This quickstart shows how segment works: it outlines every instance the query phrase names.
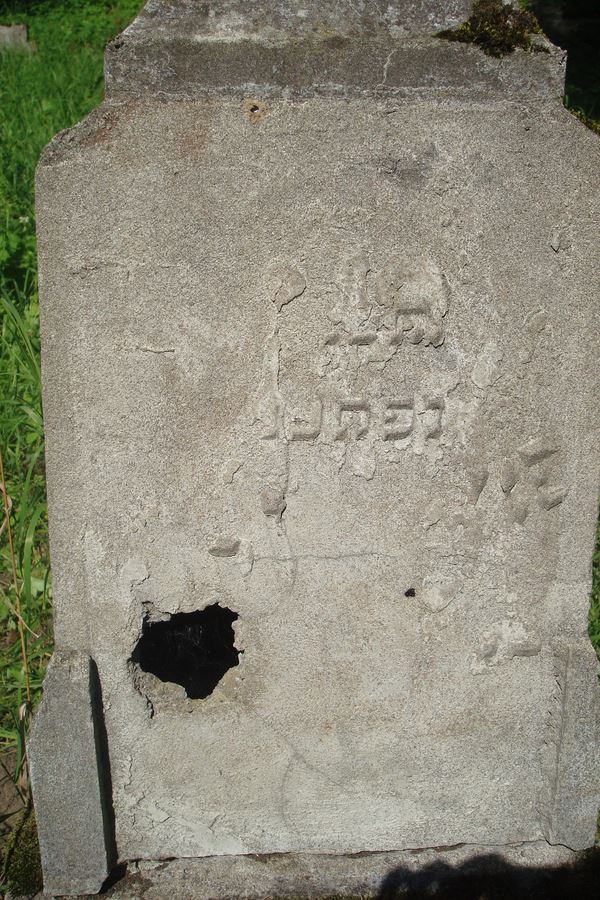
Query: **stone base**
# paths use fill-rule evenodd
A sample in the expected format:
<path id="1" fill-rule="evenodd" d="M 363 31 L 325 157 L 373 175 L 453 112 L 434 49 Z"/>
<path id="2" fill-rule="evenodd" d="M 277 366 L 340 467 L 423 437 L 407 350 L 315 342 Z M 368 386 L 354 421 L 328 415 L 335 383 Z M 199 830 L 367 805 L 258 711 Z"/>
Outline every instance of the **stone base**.
<path id="1" fill-rule="evenodd" d="M 560 898 L 591 895 L 585 888 L 593 885 L 600 873 L 600 850 L 574 853 L 566 847 L 537 842 L 505 847 L 496 846 L 478 847 L 464 845 L 459 847 L 347 855 L 289 854 L 262 856 L 229 856 L 163 861 L 140 861 L 129 865 L 126 874 L 109 889 L 104 896 L 124 900 L 224 900 L 228 898 L 314 898 L 333 897 L 454 897 L 483 896 L 491 898 Z"/>

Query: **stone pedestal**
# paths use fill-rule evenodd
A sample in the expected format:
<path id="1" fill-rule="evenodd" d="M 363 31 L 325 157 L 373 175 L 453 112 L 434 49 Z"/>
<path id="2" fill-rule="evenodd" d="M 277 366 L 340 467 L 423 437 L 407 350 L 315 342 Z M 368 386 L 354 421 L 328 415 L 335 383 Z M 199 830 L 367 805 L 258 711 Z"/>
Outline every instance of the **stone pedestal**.
<path id="1" fill-rule="evenodd" d="M 563 55 L 553 47 L 494 60 L 473 47 L 442 42 L 433 33 L 465 16 L 469 3 L 195 3 L 150 1 L 136 22 L 107 49 L 106 102 L 87 119 L 49 144 L 38 170 L 38 213 L 48 474 L 58 653 L 83 653 L 97 666 L 109 763 L 69 717 L 40 721 L 30 750 L 42 842 L 77 803 L 98 819 L 99 784 L 111 784 L 113 835 L 103 842 L 78 828 L 44 859 L 46 878 L 57 894 L 99 890 L 115 840 L 119 861 L 192 859 L 179 865 L 198 873 L 193 897 L 214 897 L 217 881 L 239 896 L 375 891 L 389 869 L 439 857 L 449 845 L 466 848 L 459 862 L 487 851 L 525 864 L 554 865 L 593 843 L 599 797 L 594 755 L 597 663 L 586 633 L 598 483 L 597 138 L 561 107 Z M 73 741 L 101 780 L 81 777 L 82 795 L 56 811 L 37 775 L 50 753 L 69 758 Z M 68 870 L 73 847 L 91 859 L 87 874 Z M 57 677 L 46 686 L 58 704 L 68 691 Z"/>

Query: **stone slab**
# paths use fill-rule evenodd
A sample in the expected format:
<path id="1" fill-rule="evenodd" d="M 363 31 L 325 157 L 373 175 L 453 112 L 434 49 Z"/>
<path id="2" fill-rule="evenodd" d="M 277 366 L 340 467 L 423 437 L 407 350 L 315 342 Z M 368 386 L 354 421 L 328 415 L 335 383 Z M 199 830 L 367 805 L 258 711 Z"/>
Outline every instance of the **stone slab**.
<path id="1" fill-rule="evenodd" d="M 191 33 L 208 38 L 224 38 L 242 34 L 259 41 L 285 41 L 319 30 L 329 31 L 338 35 L 354 34 L 367 36 L 382 28 L 399 38 L 412 34 L 430 33 L 435 30 L 456 25 L 468 16 L 472 7 L 472 0 L 412 0 L 408 3 L 395 0 L 371 0 L 357 3 L 334 0 L 256 0 L 252 3 L 242 3 L 237 0 L 214 0 L 199 3 L 194 0 L 149 0 L 125 33 L 149 33 L 155 38 L 164 39 L 166 35 Z"/>
<path id="2" fill-rule="evenodd" d="M 53 525 L 59 640 L 82 641 L 94 651 L 107 697 L 120 845 L 126 857 L 284 851 L 297 845 L 332 852 L 539 839 L 561 767 L 571 767 L 561 716 L 576 716 L 556 685 L 569 647 L 586 708 L 593 708 L 595 658 L 585 636 L 597 477 L 595 366 L 598 330 L 592 323 L 593 212 L 595 139 L 563 110 L 363 103 L 274 103 L 257 123 L 237 100 L 125 107 L 57 142 L 39 170 L 39 211 L 44 307 L 46 400 L 51 502 L 60 491 L 60 518 Z M 241 613 L 236 633 L 245 658 L 239 674 L 201 706 L 183 698 L 161 704 L 135 686 L 129 661 L 148 611 L 188 612 L 217 600 Z M 428 337 L 393 345 L 371 291 L 394 277 L 410 279 L 432 304 Z M 576 779 L 583 826 L 570 817 L 568 844 L 592 843 L 597 793 L 595 782 Z M 220 559 L 209 552 L 222 533 L 238 537 L 240 553 Z M 281 520 L 263 513 L 261 496 L 279 490 L 287 505 Z M 173 729 L 183 746 L 205 747 L 171 767 Z M 201 791 L 206 807 L 203 829 L 192 828 L 196 806 L 187 784 Z M 576 739 L 592 753 L 593 725 L 582 721 Z M 303 279 L 297 296 L 277 309 L 294 279 Z M 368 404 L 355 412 L 338 406 L 345 399 Z M 368 435 L 356 440 L 369 415 Z"/>
<path id="3" fill-rule="evenodd" d="M 350 55 L 327 84 L 327 57 L 315 55 L 288 94 L 265 79 L 248 85 L 235 62 L 239 40 L 247 41 L 243 14 L 224 46 L 219 85 L 203 79 L 207 33 L 181 58 L 170 54 L 183 29 L 165 13 L 185 7 L 154 3 L 155 20 L 129 30 L 106 102 L 84 122 L 53 140 L 40 161 L 37 192 L 47 465 L 58 648 L 78 648 L 94 659 L 102 686 L 119 861 L 194 858 L 189 865 L 243 873 L 268 856 L 264 883 L 250 878 L 251 890 L 269 891 L 286 860 L 310 869 L 314 854 L 334 860 L 326 889 L 356 890 L 348 855 L 435 850 L 459 844 L 474 848 L 532 846 L 550 855 L 593 845 L 597 807 L 597 661 L 586 634 L 600 464 L 597 282 L 598 140 L 562 108 L 554 92 L 557 56 L 519 54 L 494 63 L 497 79 L 442 89 L 445 78 L 433 65 L 429 96 L 415 66 L 405 76 L 418 93 L 402 95 L 387 78 L 376 86 L 364 65 L 359 80 Z M 138 645 L 149 626 L 217 605 L 232 610 L 238 662 L 204 700 L 141 669 Z M 380 22 L 363 39 L 371 50 L 393 38 Z M 397 37 L 398 53 L 433 40 L 420 33 Z M 281 38 L 255 39 L 260 67 Z M 474 49 L 440 44 L 436 52 L 473 60 Z M 519 72 L 532 71 L 532 96 L 525 100 Z"/>
<path id="4" fill-rule="evenodd" d="M 48 894 L 73 895 L 98 893 L 115 862 L 114 839 L 112 829 L 109 790 L 102 745 L 101 701 L 98 696 L 94 668 L 89 657 L 82 653 L 57 651 L 50 662 L 44 684 L 43 698 L 34 720 L 28 744 L 28 758 L 35 804 L 45 889 Z"/>
<path id="5" fill-rule="evenodd" d="M 544 52 L 532 54 L 519 51 L 510 60 L 490 58 L 476 48 L 440 41 L 434 34 L 442 28 L 452 26 L 468 16 L 471 2 L 390 3 L 378 0 L 365 4 L 326 2 L 277 2 L 241 3 L 224 0 L 200 4 L 180 0 L 174 3 L 149 2 L 131 26 L 107 47 L 105 67 L 106 96 L 113 99 L 135 96 L 186 97 L 219 93 L 267 97 L 356 96 L 377 93 L 418 98 L 468 97 L 472 100 L 512 96 L 532 101 L 541 97 L 557 98 L 563 91 L 565 53 L 539 36 Z"/>
<path id="6" fill-rule="evenodd" d="M 202 860 L 179 860 L 159 863 L 143 862 L 132 864 L 127 875 L 108 890 L 106 896 L 114 900 L 163 900 L 168 897 L 178 900 L 272 900 L 276 898 L 378 897 L 382 900 L 436 896 L 461 900 L 468 896 L 515 897 L 542 897 L 546 900 L 560 900 L 573 896 L 590 896 L 597 884 L 598 859 L 592 855 L 575 854 L 563 847 L 551 847 L 545 843 L 509 847 L 460 847 L 436 850 L 340 856 L 310 854 L 261 857 L 215 857 Z"/>

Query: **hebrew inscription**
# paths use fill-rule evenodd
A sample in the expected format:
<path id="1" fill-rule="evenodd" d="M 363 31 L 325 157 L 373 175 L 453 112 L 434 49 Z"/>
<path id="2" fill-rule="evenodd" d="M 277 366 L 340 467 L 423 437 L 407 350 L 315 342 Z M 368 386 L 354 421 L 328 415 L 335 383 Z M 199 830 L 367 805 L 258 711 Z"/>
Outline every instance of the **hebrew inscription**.
<path id="1" fill-rule="evenodd" d="M 445 278 L 430 258 L 418 252 L 413 259 L 400 255 L 375 270 L 367 254 L 360 252 L 343 259 L 330 283 L 316 291 L 310 283 L 310 273 L 291 266 L 278 266 L 270 272 L 268 291 L 278 313 L 269 349 L 267 388 L 257 411 L 261 439 L 269 441 L 312 442 L 318 440 L 335 443 L 381 440 L 387 443 L 407 441 L 414 435 L 421 446 L 442 436 L 445 396 L 430 395 L 425 387 L 419 389 L 420 375 L 407 387 L 403 373 L 396 371 L 391 379 L 377 379 L 400 347 L 439 347 L 445 339 L 444 320 L 449 306 L 449 289 Z M 314 342 L 314 361 L 298 357 L 288 336 L 296 307 L 286 309 L 293 300 L 310 304 L 316 294 L 331 326 Z M 285 382 L 285 373 L 290 370 L 324 380 L 315 383 L 313 396 L 306 390 Z M 286 365 L 289 352 L 291 365 Z"/>
<path id="2" fill-rule="evenodd" d="M 343 440 L 347 439 L 350 433 L 354 432 L 356 439 L 363 438 L 367 433 L 369 429 L 370 409 L 368 402 L 360 399 L 349 399 L 339 402 L 337 406 L 336 414 L 338 428 L 335 435 L 335 440 Z"/>
<path id="3" fill-rule="evenodd" d="M 394 347 L 400 347 L 406 339 L 407 344 L 417 345 L 422 342 L 426 345 L 440 346 L 445 338 L 441 323 L 428 331 L 420 325 L 415 325 L 412 320 L 408 320 L 403 328 L 399 328 L 381 333 L 369 331 L 351 333 L 339 332 L 333 332 L 325 338 L 324 344 L 328 347 L 341 347 L 345 346 L 368 347 L 377 343 Z"/>
<path id="4" fill-rule="evenodd" d="M 286 439 L 292 441 L 314 441 L 322 435 L 326 439 L 338 441 L 361 440 L 371 433 L 385 441 L 405 440 L 419 430 L 427 441 L 441 437 L 445 402 L 443 397 L 406 396 L 397 398 L 372 400 L 356 397 L 330 401 L 318 400 L 306 404 L 303 412 L 299 412 L 293 405 L 276 398 L 269 398 L 262 404 L 261 413 L 264 429 L 261 437 L 265 440 Z"/>
<path id="5" fill-rule="evenodd" d="M 467 486 L 465 491 L 470 504 L 477 505 L 480 497 L 487 485 L 491 485 L 492 489 L 499 492 L 513 521 L 521 525 L 536 508 L 546 512 L 560 505 L 568 494 L 568 489 L 556 480 L 560 464 L 561 448 L 554 442 L 541 437 L 537 437 L 529 440 L 516 449 L 513 454 L 494 460 L 481 460 L 476 464 L 471 463 L 465 467 Z M 494 471 L 494 477 L 490 478 L 490 471 Z"/>
<path id="6" fill-rule="evenodd" d="M 444 320 L 448 310 L 449 291 L 446 279 L 429 258 L 415 260 L 401 257 L 388 262 L 378 273 L 374 272 L 365 254 L 358 254 L 345 261 L 332 290 L 335 302 L 329 317 L 338 327 L 325 337 L 325 345 L 329 347 L 368 347 L 377 343 L 399 348 L 403 343 L 439 347 L 445 339 Z"/>
<path id="7" fill-rule="evenodd" d="M 503 460 L 500 475 L 500 484 L 505 498 L 509 501 L 514 520 L 521 525 L 530 513 L 533 505 L 537 505 L 540 509 L 548 511 L 561 504 L 567 494 L 567 489 L 553 481 L 553 466 L 560 447 L 539 437 L 530 440 L 517 449 L 516 454 Z"/>

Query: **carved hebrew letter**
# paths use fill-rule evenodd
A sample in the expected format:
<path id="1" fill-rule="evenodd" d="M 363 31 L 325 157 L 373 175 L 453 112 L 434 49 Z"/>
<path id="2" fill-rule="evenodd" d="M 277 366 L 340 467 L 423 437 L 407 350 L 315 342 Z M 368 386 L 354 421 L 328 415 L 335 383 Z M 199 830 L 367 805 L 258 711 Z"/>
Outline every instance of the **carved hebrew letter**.
<path id="1" fill-rule="evenodd" d="M 444 398 L 438 397 L 434 397 L 425 399 L 425 412 L 426 420 L 434 419 L 433 423 L 427 431 L 425 435 L 426 439 L 431 439 L 439 437 L 442 432 L 442 414 L 445 407 L 445 403 Z M 431 417 L 427 415 L 430 410 L 434 415 Z"/>
<path id="2" fill-rule="evenodd" d="M 426 332 L 425 339 L 426 345 L 430 344 L 438 348 L 444 341 L 444 331 L 441 323 L 434 320 Z"/>
<path id="3" fill-rule="evenodd" d="M 541 438 L 531 439 L 525 444 L 520 447 L 517 452 L 527 467 L 536 465 L 546 460 L 558 452 L 559 448 L 552 443 L 548 442 Z"/>
<path id="4" fill-rule="evenodd" d="M 291 416 L 291 423 L 288 429 L 289 439 L 293 441 L 307 441 L 312 440 L 318 437 L 321 431 L 323 411 L 322 401 L 318 400 L 310 404 L 310 412 L 308 418 L 296 416 Z"/>
<path id="5" fill-rule="evenodd" d="M 335 440 L 345 440 L 348 436 L 349 430 L 354 414 L 358 415 L 357 429 L 355 433 L 356 440 L 362 438 L 368 433 L 370 414 L 369 404 L 366 400 L 356 399 L 349 399 L 338 402 L 337 415 L 337 423 L 339 428 L 335 436 Z"/>
<path id="6" fill-rule="evenodd" d="M 349 341 L 350 345 L 363 346 L 368 346 L 377 340 L 377 334 L 374 332 L 360 332 L 350 335 Z"/>
<path id="7" fill-rule="evenodd" d="M 443 318 L 448 310 L 448 285 L 444 276 L 430 259 L 411 260 L 402 257 L 386 266 L 378 277 L 378 300 L 381 307 L 393 313 L 394 317 L 389 326 L 394 332 L 390 342 L 393 346 L 402 344 L 404 335 L 410 343 L 417 345 L 423 342 L 425 346 L 440 346 L 444 340 Z"/>
<path id="8" fill-rule="evenodd" d="M 383 440 L 400 440 L 409 436 L 413 430 L 414 426 L 414 398 L 410 399 L 401 399 L 388 401 L 384 414 Z"/>
<path id="9" fill-rule="evenodd" d="M 277 439 L 280 435 L 283 413 L 282 403 L 276 398 L 272 396 L 262 400 L 260 405 L 259 414 L 260 419 L 264 424 L 265 428 L 261 436 L 262 439 L 267 440 Z"/>
<path id="10" fill-rule="evenodd" d="M 370 270 L 369 260 L 364 253 L 358 253 L 345 261 L 340 277 L 339 283 L 343 298 L 347 304 L 359 310 L 366 310 L 369 306 L 367 287 L 367 276 Z"/>
<path id="11" fill-rule="evenodd" d="M 396 322 L 397 330 L 406 332 L 412 330 L 417 323 L 417 317 L 428 314 L 428 310 L 423 303 L 419 302 L 405 304 L 396 310 Z"/>
<path id="12" fill-rule="evenodd" d="M 422 326 L 417 324 L 407 333 L 407 337 L 410 342 L 415 345 L 421 342 L 425 336 L 425 330 Z"/>

